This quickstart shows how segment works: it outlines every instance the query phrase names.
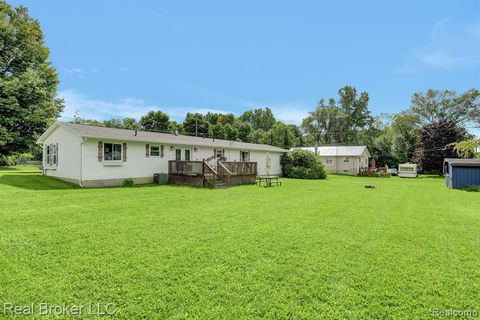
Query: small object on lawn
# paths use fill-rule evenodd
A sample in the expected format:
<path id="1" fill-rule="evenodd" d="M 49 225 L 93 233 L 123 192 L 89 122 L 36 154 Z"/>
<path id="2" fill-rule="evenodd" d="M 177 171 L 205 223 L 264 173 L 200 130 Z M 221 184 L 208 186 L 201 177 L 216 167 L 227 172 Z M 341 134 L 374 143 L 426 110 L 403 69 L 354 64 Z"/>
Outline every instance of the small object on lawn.
<path id="1" fill-rule="evenodd" d="M 364 185 L 365 189 L 366 188 L 374 189 L 376 187 L 372 185 Z"/>

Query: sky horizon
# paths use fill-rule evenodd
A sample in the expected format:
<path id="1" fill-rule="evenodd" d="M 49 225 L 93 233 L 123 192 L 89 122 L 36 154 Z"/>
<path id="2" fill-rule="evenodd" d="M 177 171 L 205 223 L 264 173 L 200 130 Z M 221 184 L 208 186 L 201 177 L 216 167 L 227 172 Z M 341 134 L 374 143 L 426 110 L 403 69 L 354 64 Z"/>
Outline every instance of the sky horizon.
<path id="1" fill-rule="evenodd" d="M 172 3 L 152 1 L 92 1 L 72 2 L 16 0 L 7 2 L 15 6 L 26 5 L 32 17 L 39 20 L 51 53 L 50 59 L 58 71 L 60 79 L 58 95 L 67 103 L 61 119 L 69 120 L 77 110 L 82 117 L 103 120 L 111 118 L 138 117 L 155 108 L 169 114 L 172 120 L 181 122 L 186 112 L 215 112 L 240 114 L 252 108 L 270 107 L 277 119 L 289 123 L 299 124 L 309 111 L 314 110 L 319 99 L 336 98 L 339 87 L 350 85 L 370 94 L 369 107 L 373 114 L 396 113 L 409 107 L 412 93 L 430 89 L 448 89 L 460 92 L 480 86 L 480 1 L 426 1 L 419 3 L 412 1 L 397 2 L 381 1 L 332 3 L 328 2 L 302 1 L 293 3 L 272 1 L 229 3 L 218 1 Z"/>

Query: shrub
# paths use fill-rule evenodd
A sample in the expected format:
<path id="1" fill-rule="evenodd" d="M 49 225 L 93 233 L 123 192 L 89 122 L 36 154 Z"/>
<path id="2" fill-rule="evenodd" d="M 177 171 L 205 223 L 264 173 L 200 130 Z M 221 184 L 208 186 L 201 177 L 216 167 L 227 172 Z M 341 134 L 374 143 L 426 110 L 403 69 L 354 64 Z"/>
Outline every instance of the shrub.
<path id="1" fill-rule="evenodd" d="M 133 179 L 129 178 L 128 178 L 126 179 L 125 179 L 123 183 L 123 187 L 130 187 L 134 186 L 134 182 Z"/>
<path id="2" fill-rule="evenodd" d="M 287 153 L 282 156 L 281 163 L 282 167 L 282 171 L 284 175 L 291 178 L 308 179 L 325 179 L 327 175 L 322 162 L 319 156 L 312 152 L 304 150 L 297 149 Z"/>
<path id="3" fill-rule="evenodd" d="M 12 155 L 0 155 L 0 166 L 15 166 L 17 163 L 18 157 L 19 156 L 14 154 Z"/>

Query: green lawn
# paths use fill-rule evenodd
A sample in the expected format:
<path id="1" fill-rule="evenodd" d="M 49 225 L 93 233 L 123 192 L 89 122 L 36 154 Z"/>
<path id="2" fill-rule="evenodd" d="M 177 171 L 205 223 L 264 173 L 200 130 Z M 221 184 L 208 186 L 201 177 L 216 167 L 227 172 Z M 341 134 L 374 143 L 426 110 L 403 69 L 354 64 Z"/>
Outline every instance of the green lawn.
<path id="1" fill-rule="evenodd" d="M 19 306 L 44 302 L 54 305 L 116 304 L 116 319 L 394 319 L 431 319 L 433 309 L 480 309 L 480 193 L 445 189 L 442 179 L 431 177 L 412 179 L 329 176 L 327 180 L 314 181 L 285 179 L 282 188 L 264 188 L 245 186 L 216 190 L 168 186 L 151 186 L 128 188 L 83 189 L 34 173 L 11 170 L 0 172 L 0 307 L 7 301 Z M 363 184 L 374 184 L 376 189 L 364 189 Z"/>

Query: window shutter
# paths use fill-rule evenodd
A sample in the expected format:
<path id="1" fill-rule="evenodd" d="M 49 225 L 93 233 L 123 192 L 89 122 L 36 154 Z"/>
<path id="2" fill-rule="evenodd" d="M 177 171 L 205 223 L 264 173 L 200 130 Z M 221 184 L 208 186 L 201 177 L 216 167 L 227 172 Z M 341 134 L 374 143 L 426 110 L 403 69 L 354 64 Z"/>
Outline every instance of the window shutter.
<path id="1" fill-rule="evenodd" d="M 146 153 L 145 154 L 148 159 L 149 155 L 149 144 L 146 144 L 145 147 L 145 151 Z"/>
<path id="2" fill-rule="evenodd" d="M 59 144 L 57 141 L 55 148 L 55 165 L 58 165 L 58 154 L 59 156 L 58 148 Z"/>
<path id="3" fill-rule="evenodd" d="M 50 149 L 49 151 L 50 146 L 48 145 L 46 145 L 45 148 L 45 161 L 46 165 L 49 165 L 49 157 Z"/>
<path id="4" fill-rule="evenodd" d="M 165 157 L 164 156 L 164 146 L 162 145 L 160 146 L 161 152 L 161 158 Z"/>
<path id="5" fill-rule="evenodd" d="M 102 162 L 103 158 L 103 143 L 104 142 L 100 141 L 98 143 L 98 162 Z"/>
<path id="6" fill-rule="evenodd" d="M 54 149 L 54 144 L 50 144 L 50 152 L 49 159 L 50 157 L 49 162 L 49 164 L 51 165 L 55 164 L 53 162 L 54 157 L 53 159 Z"/>
<path id="7" fill-rule="evenodd" d="M 127 162 L 127 143 L 123 143 L 123 162 Z"/>

